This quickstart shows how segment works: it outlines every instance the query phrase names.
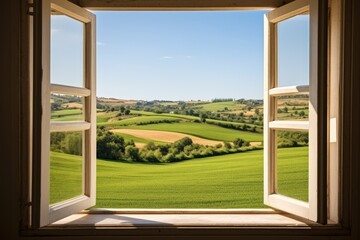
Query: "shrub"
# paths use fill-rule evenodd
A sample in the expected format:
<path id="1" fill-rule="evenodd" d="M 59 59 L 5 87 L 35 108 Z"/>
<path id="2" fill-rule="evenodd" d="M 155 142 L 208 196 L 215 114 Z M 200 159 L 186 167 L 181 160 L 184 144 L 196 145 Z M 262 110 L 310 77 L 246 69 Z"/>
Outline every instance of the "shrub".
<path id="1" fill-rule="evenodd" d="M 133 146 L 126 146 L 125 151 L 125 158 L 130 161 L 134 161 L 136 162 L 140 160 L 139 151 L 139 149 Z"/>

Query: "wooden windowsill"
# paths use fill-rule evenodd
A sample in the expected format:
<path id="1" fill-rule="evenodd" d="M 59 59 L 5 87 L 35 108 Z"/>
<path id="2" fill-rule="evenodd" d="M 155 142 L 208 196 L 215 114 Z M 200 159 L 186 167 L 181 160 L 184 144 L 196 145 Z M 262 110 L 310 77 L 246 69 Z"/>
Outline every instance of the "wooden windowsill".
<path id="1" fill-rule="evenodd" d="M 290 214 L 277 212 L 270 209 L 248 210 L 158 210 L 102 210 L 97 211 L 91 210 L 72 215 L 49 225 L 45 228 L 104 228 L 112 227 L 117 228 L 121 227 L 128 228 L 145 228 L 149 227 L 170 228 L 195 227 L 288 227 L 312 228 L 321 225 L 314 222 L 296 217 Z"/>

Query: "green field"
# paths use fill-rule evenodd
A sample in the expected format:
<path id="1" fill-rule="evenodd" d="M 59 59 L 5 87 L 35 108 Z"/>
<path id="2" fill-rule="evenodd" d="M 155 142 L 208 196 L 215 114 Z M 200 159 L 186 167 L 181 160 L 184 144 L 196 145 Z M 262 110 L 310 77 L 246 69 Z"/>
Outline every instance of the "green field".
<path id="1" fill-rule="evenodd" d="M 80 156 L 73 155 L 55 152 L 50 152 L 50 204 L 56 203 L 64 200 L 78 196 L 82 194 L 82 157 Z"/>
<path id="2" fill-rule="evenodd" d="M 101 160 L 97 160 L 97 203 L 95 207 L 102 208 L 260 208 L 264 207 L 263 202 L 263 150 L 212 157 L 169 164 L 140 164 Z M 281 178 L 279 182 L 282 194 L 296 197 L 303 200 L 307 200 L 307 147 L 300 148 L 286 148 L 278 150 L 281 161 L 278 164 L 281 169 Z M 51 157 L 51 198 L 53 202 L 77 195 L 79 191 L 78 184 L 73 185 L 79 177 L 79 161 L 71 155 L 52 152 Z"/>
<path id="3" fill-rule="evenodd" d="M 230 142 L 237 138 L 242 138 L 248 141 L 253 142 L 262 141 L 263 137 L 262 134 L 244 131 L 240 131 L 236 130 L 228 129 L 212 125 L 199 123 L 187 122 L 182 122 L 178 123 L 167 123 L 146 125 L 134 126 L 124 126 L 120 128 L 138 129 L 167 131 L 183 133 L 196 136 L 207 139 L 214 140 L 222 141 L 226 141 Z"/>
<path id="4" fill-rule="evenodd" d="M 110 119 L 116 117 L 117 112 L 109 112 L 111 113 L 97 114 L 97 123 L 101 123 L 106 122 Z"/>
<path id="5" fill-rule="evenodd" d="M 83 116 L 82 111 L 81 109 L 63 109 L 65 110 L 61 110 L 53 111 L 51 113 L 51 120 L 54 121 L 76 121 L 83 120 Z"/>
<path id="6" fill-rule="evenodd" d="M 227 107 L 229 111 L 230 110 L 240 109 L 242 105 L 236 102 L 230 101 L 232 102 L 216 102 L 208 103 L 204 104 L 196 105 L 196 108 L 202 108 L 200 109 L 206 111 L 215 112 L 220 110 L 224 110 L 225 107 Z"/>
<path id="7" fill-rule="evenodd" d="M 180 121 L 181 119 L 174 117 L 168 117 L 160 116 L 154 115 L 156 116 L 142 116 L 124 119 L 119 121 L 107 122 L 101 122 L 96 125 L 101 126 L 122 126 L 138 124 L 149 124 L 153 122 L 164 121 L 164 120 L 173 122 Z"/>

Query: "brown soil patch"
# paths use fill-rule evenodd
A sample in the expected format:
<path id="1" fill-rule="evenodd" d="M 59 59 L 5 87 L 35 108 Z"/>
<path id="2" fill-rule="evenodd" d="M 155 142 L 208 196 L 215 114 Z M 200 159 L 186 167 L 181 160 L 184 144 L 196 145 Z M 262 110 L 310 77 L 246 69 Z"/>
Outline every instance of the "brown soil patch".
<path id="1" fill-rule="evenodd" d="M 127 129 L 115 129 L 110 131 L 114 132 L 127 134 L 137 137 L 156 141 L 169 142 L 174 142 L 181 139 L 185 137 L 187 137 L 191 138 L 193 142 L 198 144 L 205 145 L 213 146 L 223 142 L 205 139 L 186 134 L 179 133 L 173 132 L 159 131 L 153 130 L 149 130 Z"/>
<path id="2" fill-rule="evenodd" d="M 250 146 L 260 146 L 262 143 L 263 142 L 250 142 Z"/>
<path id="3" fill-rule="evenodd" d="M 138 148 L 142 148 L 146 146 L 146 144 L 144 143 L 135 142 L 135 146 Z"/>
<path id="4" fill-rule="evenodd" d="M 72 108 L 77 108 L 82 109 L 83 105 L 81 103 L 77 103 L 73 102 L 74 103 L 68 103 L 62 104 L 62 108 L 63 107 L 67 108 L 65 107 Z"/>

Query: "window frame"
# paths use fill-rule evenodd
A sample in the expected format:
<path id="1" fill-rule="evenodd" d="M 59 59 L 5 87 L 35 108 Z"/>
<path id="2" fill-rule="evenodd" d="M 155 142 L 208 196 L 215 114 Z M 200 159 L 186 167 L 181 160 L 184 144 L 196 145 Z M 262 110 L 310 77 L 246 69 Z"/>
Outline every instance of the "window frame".
<path id="1" fill-rule="evenodd" d="M 285 227 L 283 228 L 284 232 L 279 235 L 285 234 L 290 236 L 294 235 L 294 236 L 299 234 L 304 235 L 302 234 L 308 235 L 309 233 L 314 234 L 323 234 L 327 235 L 327 228 L 321 229 L 309 229 L 305 230 L 305 229 L 290 231 L 286 231 L 290 229 L 288 229 Z M 258 233 L 259 230 L 244 230 L 244 228 L 238 228 L 241 230 L 236 232 L 237 234 L 244 235 L 255 236 L 264 234 L 264 232 L 270 232 L 265 230 L 263 233 Z M 50 233 L 59 234 L 64 235 L 64 232 L 57 230 L 49 230 L 43 229 L 43 230 L 32 232 L 41 235 L 45 234 L 46 235 Z M 139 10 L 143 9 L 150 10 L 148 9 L 155 10 L 159 10 L 159 7 L 150 6 L 150 7 L 146 6 L 144 7 L 139 6 L 130 9 L 133 10 Z M 332 233 L 344 234 L 348 233 L 348 231 L 340 227 L 335 229 Z M 116 10 L 122 9 L 129 10 L 129 7 L 118 7 L 122 4 L 126 5 L 128 4 L 120 1 L 116 4 L 119 6 L 111 9 Z M 195 233 L 198 231 L 188 230 L 190 229 L 184 230 L 185 229 L 179 231 L 178 234 L 188 233 L 190 234 Z M 192 9 L 213 9 L 211 8 L 203 7 L 199 8 L 193 7 L 183 7 L 187 10 Z M 221 230 L 217 232 L 224 235 L 230 235 L 227 233 L 228 229 L 223 231 Z M 234 8 L 229 6 L 225 9 L 245 9 L 242 7 Z M 141 229 L 137 231 L 145 234 L 149 232 Z M 125 231 L 119 235 L 125 234 L 129 234 L 133 231 Z M 174 7 L 167 7 L 165 8 L 170 9 L 174 10 L 179 8 L 172 6 Z M 90 234 L 96 234 L 96 230 L 88 232 Z M 250 8 L 251 3 L 247 3 L 246 9 Z M 80 4 L 86 4 L 87 1 L 81 1 Z M 175 233 L 180 230 L 176 230 L 174 231 L 170 231 L 171 233 Z M 93 3 L 99 4 L 99 1 L 93 1 Z M 139 5 L 145 5 L 148 3 L 141 3 L 141 1 Z M 164 230 L 162 234 L 170 233 Z M 279 4 L 284 1 L 277 1 L 277 4 Z M 70 231 L 69 234 L 74 234 L 74 231 Z M 110 231 L 109 232 L 110 235 L 115 234 Z M 83 234 L 82 229 L 78 232 Z M 101 9 L 100 7 L 96 7 L 96 9 Z M 269 2 L 267 1 L 259 1 L 262 2 Z M 224 4 L 229 4 L 229 1 Z M 183 9 L 181 6 L 179 9 Z M 160 10 L 164 10 L 161 7 Z M 209 231 L 209 229 L 203 231 Z M 108 236 L 108 233 L 104 234 Z M 220 9 L 215 7 L 213 8 Z M 175 5 L 177 4 L 179 3 L 175 3 Z M 106 5 L 106 3 L 103 4 Z M 192 4 L 186 3 L 192 5 Z M 259 5 L 256 6 L 259 7 Z M 168 1 L 171 2 L 173 1 Z M 214 230 L 216 229 L 211 229 Z M 90 2 L 91 5 L 91 1 Z"/>
<path id="2" fill-rule="evenodd" d="M 36 15 L 33 19 L 41 23 L 41 30 L 38 24 L 34 29 L 39 35 L 37 41 L 42 40 L 34 51 L 34 56 L 39 55 L 35 64 L 40 64 L 41 68 L 41 73 L 34 72 L 38 78 L 34 82 L 34 88 L 40 92 L 34 95 L 34 112 L 40 112 L 33 115 L 33 122 L 38 128 L 39 135 L 34 134 L 33 167 L 32 196 L 40 197 L 34 200 L 34 205 L 32 209 L 32 222 L 35 227 L 41 227 L 77 212 L 95 205 L 96 197 L 96 104 L 95 51 L 95 15 L 84 9 L 76 6 L 66 1 L 56 0 L 42 0 L 39 4 L 36 9 L 40 9 L 41 13 Z M 84 40 L 83 55 L 84 62 L 83 67 L 83 87 L 77 87 L 51 83 L 50 76 L 50 70 L 51 28 L 50 24 L 51 20 L 51 10 L 55 10 L 70 18 L 83 23 L 83 36 Z M 49 205 L 50 179 L 50 132 L 66 132 L 68 131 L 82 131 L 83 148 L 82 153 L 83 160 L 82 181 L 83 194 L 82 195 L 53 204 Z M 60 122 L 50 121 L 50 97 L 51 93 L 63 94 L 67 94 L 84 97 L 83 109 L 84 115 L 83 121 L 65 122 Z"/>
<path id="3" fill-rule="evenodd" d="M 328 203 L 318 201 L 318 190 L 323 193 L 326 186 L 318 184 L 318 170 L 319 162 L 327 160 L 318 157 L 318 139 L 323 139 L 322 132 L 318 132 L 318 118 L 323 119 L 318 112 L 320 108 L 318 102 L 318 98 L 324 98 L 327 104 L 327 95 L 322 95 L 318 90 L 318 84 L 327 80 L 326 75 L 322 80 L 319 76 L 318 50 L 318 1 L 300 0 L 295 1 L 273 10 L 267 13 L 264 17 L 264 122 L 264 203 L 269 206 L 289 212 L 302 217 L 316 221 L 323 219 L 327 219 L 327 216 L 318 216 L 318 207 Z M 309 85 L 278 87 L 278 29 L 277 24 L 281 22 L 307 12 L 309 13 L 309 22 L 310 26 L 309 33 L 310 56 L 309 63 L 310 70 Z M 309 171 L 308 180 L 308 191 L 309 201 L 305 202 L 289 197 L 277 193 L 277 143 L 277 130 L 304 130 L 309 132 L 309 152 L 308 157 L 309 161 L 308 166 Z M 277 97 L 282 96 L 290 96 L 298 94 L 309 94 L 309 121 L 277 120 Z"/>

